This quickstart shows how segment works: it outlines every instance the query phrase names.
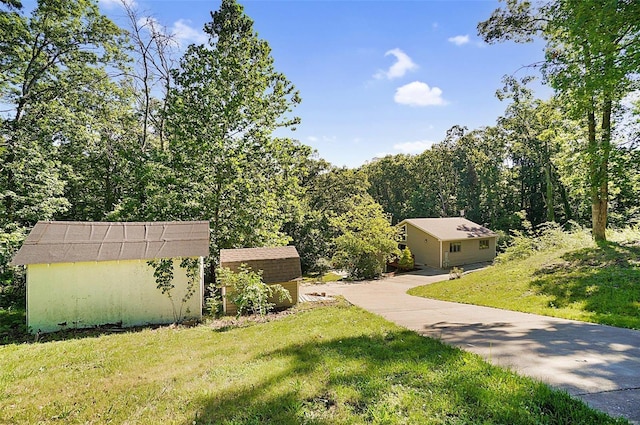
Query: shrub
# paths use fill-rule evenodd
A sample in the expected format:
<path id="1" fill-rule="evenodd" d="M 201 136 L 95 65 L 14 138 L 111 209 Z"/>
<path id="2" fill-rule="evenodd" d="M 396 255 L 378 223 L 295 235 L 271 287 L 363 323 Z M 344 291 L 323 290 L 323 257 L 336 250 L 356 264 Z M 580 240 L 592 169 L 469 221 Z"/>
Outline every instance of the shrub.
<path id="1" fill-rule="evenodd" d="M 511 243 L 496 259 L 496 263 L 526 258 L 532 255 L 536 252 L 558 249 L 575 249 L 591 245 L 591 237 L 588 231 L 571 221 L 565 225 L 575 229 L 570 232 L 564 231 L 558 223 L 553 222 L 541 223 L 537 228 L 526 233 L 519 231 L 514 231 Z"/>
<path id="2" fill-rule="evenodd" d="M 405 247 L 401 254 L 401 256 L 398 262 L 398 267 L 403 270 L 412 270 L 414 267 L 414 259 L 412 254 L 409 248 Z"/>
<path id="3" fill-rule="evenodd" d="M 24 307 L 26 302 L 26 282 L 24 268 L 8 266 L 11 259 L 21 245 L 26 236 L 26 228 L 14 228 L 10 226 L 9 227 L 0 229 L 0 308 L 19 307 Z"/>
<path id="4" fill-rule="evenodd" d="M 326 258 L 322 257 L 317 259 L 313 268 L 314 271 L 318 273 L 320 281 L 322 278 L 332 267 L 331 261 Z"/>
<path id="5" fill-rule="evenodd" d="M 226 296 L 237 308 L 237 317 L 243 314 L 253 314 L 264 315 L 271 311 L 275 305 L 268 300 L 274 296 L 278 301 L 292 300 L 289 291 L 281 285 L 277 284 L 268 285 L 262 281 L 262 271 L 252 271 L 250 267 L 242 264 L 238 272 L 234 272 L 227 268 L 219 268 L 217 272 L 218 280 L 218 286 L 231 288 Z"/>
<path id="6" fill-rule="evenodd" d="M 464 273 L 464 269 L 460 267 L 453 267 L 450 271 L 449 276 L 449 280 L 457 279 L 461 278 L 462 274 Z"/>

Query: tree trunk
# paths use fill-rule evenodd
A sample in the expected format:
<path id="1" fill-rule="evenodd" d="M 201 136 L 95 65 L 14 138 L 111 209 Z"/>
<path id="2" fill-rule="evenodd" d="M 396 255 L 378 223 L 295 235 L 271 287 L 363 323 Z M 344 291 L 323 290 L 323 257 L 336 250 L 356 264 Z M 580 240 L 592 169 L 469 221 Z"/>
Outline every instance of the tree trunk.
<path id="1" fill-rule="evenodd" d="M 597 151 L 597 159 L 594 163 L 595 169 L 595 179 L 592 179 L 592 214 L 593 236 L 596 241 L 606 241 L 606 231 L 608 211 L 608 165 L 611 147 L 611 124 L 612 102 L 608 99 L 604 101 L 602 115 L 602 125 L 601 123 L 602 134 L 599 148 Z M 595 121 L 594 123 L 594 132 L 595 130 Z"/>
<path id="2" fill-rule="evenodd" d="M 593 109 L 588 113 L 588 145 L 590 180 L 590 191 L 592 203 L 592 230 L 593 238 L 597 241 L 606 241 L 606 232 L 608 209 L 608 165 L 611 146 L 611 122 L 612 104 L 611 100 L 607 99 L 603 102 L 602 119 L 601 128 L 602 132 L 600 144 L 596 138 L 596 126 L 595 113 Z"/>

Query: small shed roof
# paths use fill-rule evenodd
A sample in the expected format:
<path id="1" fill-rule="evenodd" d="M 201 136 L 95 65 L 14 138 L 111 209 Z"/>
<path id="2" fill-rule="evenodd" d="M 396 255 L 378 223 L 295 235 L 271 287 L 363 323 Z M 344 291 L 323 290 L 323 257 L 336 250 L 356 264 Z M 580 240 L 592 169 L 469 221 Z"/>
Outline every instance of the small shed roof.
<path id="1" fill-rule="evenodd" d="M 12 265 L 123 260 L 207 256 L 209 252 L 209 221 L 161 222 L 71 222 L 41 221 L 36 224 L 11 262 Z"/>
<path id="2" fill-rule="evenodd" d="M 399 224 L 408 223 L 432 235 L 438 239 L 444 241 L 458 240 L 474 238 L 480 238 L 495 237 L 499 235 L 487 228 L 462 217 L 450 217 L 448 218 L 416 218 L 404 220 Z"/>
<path id="3" fill-rule="evenodd" d="M 241 264 L 245 264 L 255 271 L 262 270 L 263 272 L 262 278 L 265 283 L 270 283 L 287 282 L 302 277 L 299 254 L 294 246 L 283 246 L 281 247 L 255 248 L 223 249 L 220 252 L 220 265 L 231 269 L 237 271 Z"/>

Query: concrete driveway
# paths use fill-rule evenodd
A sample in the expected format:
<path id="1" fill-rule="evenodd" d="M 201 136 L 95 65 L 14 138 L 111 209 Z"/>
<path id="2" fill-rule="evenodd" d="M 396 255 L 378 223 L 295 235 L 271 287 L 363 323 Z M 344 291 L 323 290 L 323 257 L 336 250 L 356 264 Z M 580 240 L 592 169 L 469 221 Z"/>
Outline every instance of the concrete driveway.
<path id="1" fill-rule="evenodd" d="M 325 292 L 329 295 L 341 295 L 354 304 L 411 330 L 478 354 L 490 362 L 540 380 L 580 398 L 593 407 L 615 416 L 623 416 L 635 424 L 640 424 L 640 331 L 636 331 L 491 308 L 426 299 L 405 294 L 410 288 L 448 279 L 448 274 L 431 269 L 379 280 L 359 283 L 330 283 L 322 285 L 300 287 L 302 293 Z"/>

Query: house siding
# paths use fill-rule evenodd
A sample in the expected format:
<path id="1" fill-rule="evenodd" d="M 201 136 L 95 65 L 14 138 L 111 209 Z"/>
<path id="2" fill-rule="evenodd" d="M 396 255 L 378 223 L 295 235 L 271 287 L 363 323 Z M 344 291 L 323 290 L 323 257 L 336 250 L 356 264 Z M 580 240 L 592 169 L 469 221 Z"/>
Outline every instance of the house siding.
<path id="1" fill-rule="evenodd" d="M 174 277 L 173 302 L 158 289 L 153 275 L 154 269 L 147 265 L 147 260 L 123 260 L 113 261 L 42 264 L 27 264 L 27 324 L 34 333 L 38 331 L 49 332 L 70 328 L 84 328 L 119 323 L 123 326 L 132 326 L 152 324 L 163 324 L 175 322 L 174 307 L 177 314 L 181 314 L 179 319 L 201 319 L 203 285 L 201 260 L 200 277 L 195 294 L 183 305 L 181 300 L 186 292 L 188 279 L 185 271 L 176 264 L 174 268 Z"/>
<path id="2" fill-rule="evenodd" d="M 400 242 L 407 245 L 414 256 L 415 264 L 426 265 L 433 267 L 440 267 L 439 261 L 439 256 L 440 248 L 438 239 L 408 223 L 406 223 L 407 229 L 405 242 Z"/>
<path id="3" fill-rule="evenodd" d="M 494 259 L 496 250 L 496 237 L 490 238 L 469 239 L 454 241 L 443 241 L 442 246 L 443 260 L 448 258 L 448 266 L 459 266 L 467 264 L 487 261 L 491 261 Z M 451 243 L 461 243 L 461 250 L 458 252 L 449 252 Z M 480 240 L 489 240 L 489 248 L 481 250 L 479 247 L 480 245 Z M 447 263 L 443 261 L 445 266 Z"/>

